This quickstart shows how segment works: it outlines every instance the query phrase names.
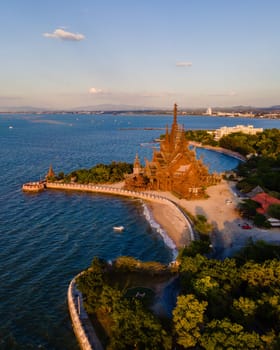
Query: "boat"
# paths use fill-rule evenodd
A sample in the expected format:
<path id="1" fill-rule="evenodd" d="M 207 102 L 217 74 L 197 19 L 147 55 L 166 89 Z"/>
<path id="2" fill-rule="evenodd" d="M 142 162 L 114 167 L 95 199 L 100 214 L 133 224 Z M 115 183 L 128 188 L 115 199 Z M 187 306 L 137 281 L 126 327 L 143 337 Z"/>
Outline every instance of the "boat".
<path id="1" fill-rule="evenodd" d="M 113 229 L 115 231 L 123 231 L 124 230 L 124 226 L 114 226 Z"/>

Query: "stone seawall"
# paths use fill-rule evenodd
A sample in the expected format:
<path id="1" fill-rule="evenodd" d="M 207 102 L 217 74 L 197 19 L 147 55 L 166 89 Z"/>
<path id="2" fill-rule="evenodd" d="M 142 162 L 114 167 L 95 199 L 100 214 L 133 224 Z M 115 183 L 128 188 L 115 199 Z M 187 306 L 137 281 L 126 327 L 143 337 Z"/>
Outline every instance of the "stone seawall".
<path id="1" fill-rule="evenodd" d="M 176 213 L 185 223 L 186 229 L 188 230 L 190 242 L 195 239 L 193 230 L 189 219 L 182 211 L 178 206 L 178 205 L 167 198 L 153 193 L 145 192 L 132 191 L 114 187 L 113 186 L 93 185 L 76 184 L 72 184 L 53 182 L 46 182 L 46 188 L 49 189 L 63 190 L 80 191 L 99 193 L 103 193 L 106 194 L 123 196 L 127 197 L 138 198 L 145 200 L 150 201 L 167 204 L 173 208 Z"/>
<path id="2" fill-rule="evenodd" d="M 82 350 L 104 350 L 96 334 L 85 310 L 83 306 L 83 299 L 82 294 L 77 288 L 75 280 L 77 276 L 70 282 L 68 289 L 68 306 L 70 315 L 72 322 L 74 332 Z"/>

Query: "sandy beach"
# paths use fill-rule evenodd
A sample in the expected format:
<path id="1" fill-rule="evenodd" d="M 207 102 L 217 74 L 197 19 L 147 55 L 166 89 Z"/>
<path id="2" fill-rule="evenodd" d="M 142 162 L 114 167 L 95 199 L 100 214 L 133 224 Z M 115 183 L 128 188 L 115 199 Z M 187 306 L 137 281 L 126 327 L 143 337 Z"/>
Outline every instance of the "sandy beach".
<path id="1" fill-rule="evenodd" d="M 237 210 L 240 199 L 235 193 L 235 183 L 223 180 L 218 184 L 207 189 L 208 198 L 204 199 L 191 200 L 179 199 L 169 192 L 155 191 L 147 191 L 150 193 L 158 195 L 169 199 L 177 204 L 193 215 L 203 214 L 213 226 L 213 231 L 210 236 L 215 255 L 222 258 L 232 255 L 236 251 L 243 247 L 249 239 L 266 241 L 280 244 L 280 228 L 266 229 L 261 229 L 256 227 L 250 222 L 241 218 Z M 170 205 L 166 203 L 154 201 L 146 201 L 147 205 L 151 212 L 154 219 L 164 230 L 173 241 L 178 249 L 190 243 L 190 238 L 187 232 L 185 221 L 182 217 L 181 213 L 170 203 Z M 249 223 L 252 228 L 247 230 L 240 227 L 245 223 Z M 123 188 L 123 183 L 112 184 L 112 187 Z"/>
<path id="2" fill-rule="evenodd" d="M 173 205 L 166 204 L 158 202 L 154 202 L 148 201 L 146 204 L 152 214 L 153 218 L 161 227 L 165 231 L 175 244 L 177 248 L 183 247 L 190 244 L 191 240 L 186 223 L 186 221 L 182 214 L 179 211 L 174 209 Z"/>
<path id="3" fill-rule="evenodd" d="M 168 192 L 156 192 L 161 195 L 175 202 L 180 206 L 184 208 L 193 215 L 201 214 L 205 216 L 209 222 L 213 225 L 214 229 L 210 237 L 214 249 L 220 257 L 225 257 L 230 255 L 245 245 L 249 238 L 256 240 L 264 240 L 270 242 L 280 243 L 280 229 L 261 229 L 254 227 L 251 222 L 252 229 L 246 230 L 242 229 L 241 224 L 248 222 L 242 219 L 239 215 L 237 208 L 240 199 L 234 193 L 234 183 L 223 180 L 218 185 L 212 186 L 207 189 L 208 198 L 188 201 L 184 199 L 179 199 Z M 181 221 L 177 217 L 175 212 L 170 206 L 159 203 L 149 203 L 149 206 L 155 219 L 167 233 L 179 249 L 190 242 L 185 234 L 184 227 Z"/>

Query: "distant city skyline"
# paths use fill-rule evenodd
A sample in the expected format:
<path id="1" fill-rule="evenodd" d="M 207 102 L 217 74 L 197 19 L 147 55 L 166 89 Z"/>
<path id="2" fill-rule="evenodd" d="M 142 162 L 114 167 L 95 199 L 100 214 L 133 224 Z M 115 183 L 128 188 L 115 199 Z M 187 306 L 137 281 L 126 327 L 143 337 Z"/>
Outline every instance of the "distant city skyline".
<path id="1" fill-rule="evenodd" d="M 0 14 L 1 38 L 1 51 L 0 108 L 28 106 L 51 109 L 67 109 L 107 104 L 139 106 L 145 108 L 170 108 L 176 100 L 180 108 L 230 107 L 238 105 L 261 106 L 280 105 L 280 53 L 278 19 L 280 11 L 280 2 L 276 0 L 237 0 L 233 1 L 215 0 L 154 0 L 132 1 L 62 0 L 56 1 L 14 0 L 2 2 Z"/>

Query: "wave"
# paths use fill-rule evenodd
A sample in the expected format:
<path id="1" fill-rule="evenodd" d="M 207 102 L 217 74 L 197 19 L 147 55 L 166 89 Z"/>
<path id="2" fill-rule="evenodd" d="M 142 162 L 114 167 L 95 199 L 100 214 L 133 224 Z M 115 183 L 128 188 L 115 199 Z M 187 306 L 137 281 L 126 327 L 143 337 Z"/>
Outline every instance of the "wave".
<path id="1" fill-rule="evenodd" d="M 159 233 L 163 240 L 166 246 L 171 249 L 173 258 L 173 260 L 175 260 L 178 254 L 178 251 L 175 244 L 171 238 L 170 238 L 166 232 L 159 224 L 159 223 L 154 220 L 152 213 L 144 202 L 142 202 L 143 210 L 143 214 L 146 219 L 149 223 L 151 227 Z"/>

